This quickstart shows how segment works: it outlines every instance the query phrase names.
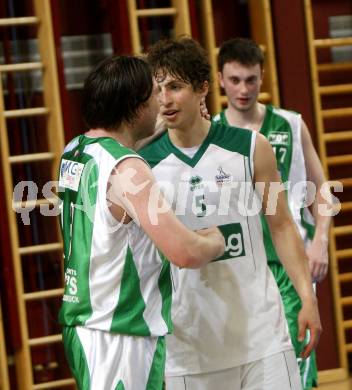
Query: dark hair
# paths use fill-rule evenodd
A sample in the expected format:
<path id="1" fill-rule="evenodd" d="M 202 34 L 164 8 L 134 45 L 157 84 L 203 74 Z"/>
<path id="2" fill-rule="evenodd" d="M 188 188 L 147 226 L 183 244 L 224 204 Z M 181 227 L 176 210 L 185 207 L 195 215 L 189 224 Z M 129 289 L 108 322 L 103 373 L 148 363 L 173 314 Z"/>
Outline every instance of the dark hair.
<path id="1" fill-rule="evenodd" d="M 85 81 L 83 92 L 82 109 L 83 117 L 89 128 L 103 128 L 109 130 L 116 129 L 124 121 L 131 123 L 137 115 L 139 108 L 150 98 L 153 88 L 152 74 L 149 64 L 140 58 L 129 56 L 117 56 L 106 59 L 97 65 L 90 73 Z"/>
<path id="2" fill-rule="evenodd" d="M 206 51 L 202 48 L 198 42 L 188 37 L 181 37 L 177 39 L 167 39 L 159 41 L 151 47 L 147 55 L 147 59 L 153 69 L 154 76 L 164 77 L 168 74 L 191 84 L 194 90 L 200 89 L 205 81 L 210 81 L 210 67 Z"/>
<path id="3" fill-rule="evenodd" d="M 252 66 L 260 63 L 262 69 L 264 61 L 264 56 L 262 51 L 260 47 L 252 40 L 247 38 L 234 38 L 224 42 L 221 46 L 219 51 L 218 60 L 218 70 L 222 71 L 224 66 L 226 63 L 235 61 L 243 65 L 248 66 Z"/>

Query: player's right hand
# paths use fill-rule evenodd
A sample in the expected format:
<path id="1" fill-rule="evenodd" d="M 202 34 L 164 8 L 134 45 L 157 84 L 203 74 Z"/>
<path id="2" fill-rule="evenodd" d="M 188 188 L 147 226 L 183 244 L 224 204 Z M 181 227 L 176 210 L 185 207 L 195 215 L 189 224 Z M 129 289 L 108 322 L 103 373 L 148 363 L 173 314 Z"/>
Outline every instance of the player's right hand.
<path id="1" fill-rule="evenodd" d="M 225 246 L 226 246 L 224 237 L 220 231 L 217 227 L 212 227 L 204 229 L 203 229 L 196 231 L 196 233 L 202 236 L 207 238 L 213 242 L 213 244 L 218 246 L 218 254 L 215 258 L 222 256 L 225 250 Z"/>
<path id="2" fill-rule="evenodd" d="M 301 356 L 304 359 L 306 359 L 316 347 L 318 343 L 322 330 L 318 308 L 316 299 L 312 300 L 308 300 L 302 303 L 302 308 L 299 313 L 298 320 L 298 340 L 302 342 L 305 338 L 307 329 L 309 330 L 309 341 L 302 351 Z"/>

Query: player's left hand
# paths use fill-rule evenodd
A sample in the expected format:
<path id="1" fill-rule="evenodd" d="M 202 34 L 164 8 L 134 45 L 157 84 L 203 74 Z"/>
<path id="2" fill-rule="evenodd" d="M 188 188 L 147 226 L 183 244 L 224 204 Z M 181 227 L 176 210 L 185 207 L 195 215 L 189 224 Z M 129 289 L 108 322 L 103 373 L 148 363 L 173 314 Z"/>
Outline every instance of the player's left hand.
<path id="1" fill-rule="evenodd" d="M 316 347 L 318 343 L 322 330 L 318 308 L 315 296 L 314 299 L 310 299 L 302 302 L 302 307 L 299 313 L 298 318 L 298 340 L 302 342 L 305 338 L 307 329 L 309 330 L 310 334 L 309 342 L 304 348 L 301 354 L 302 359 L 306 359 Z"/>
<path id="2" fill-rule="evenodd" d="M 306 251 L 309 261 L 309 266 L 312 279 L 313 282 L 320 282 L 326 277 L 328 270 L 328 247 L 327 242 L 318 239 L 314 239 L 311 244 L 307 247 Z"/>

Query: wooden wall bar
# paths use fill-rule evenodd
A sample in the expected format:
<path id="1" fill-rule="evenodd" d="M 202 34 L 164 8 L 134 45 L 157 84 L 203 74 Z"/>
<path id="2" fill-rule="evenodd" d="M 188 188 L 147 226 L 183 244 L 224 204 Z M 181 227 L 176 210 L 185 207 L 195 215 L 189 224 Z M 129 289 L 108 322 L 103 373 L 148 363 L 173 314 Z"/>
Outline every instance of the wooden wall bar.
<path id="1" fill-rule="evenodd" d="M 303 1 L 291 2 L 287 13 L 287 3 L 280 0 L 272 0 L 273 24 L 276 46 L 278 74 L 282 106 L 301 112 L 309 128 L 316 146 L 318 150 L 316 137 L 313 100 L 312 94 L 310 68 L 306 36 Z M 328 370 L 340 367 L 338 348 L 334 318 L 334 304 L 331 279 L 327 277 L 323 283 L 317 285 L 317 293 L 319 301 L 319 306 L 324 330 L 317 350 L 318 370 Z M 319 2 L 313 2 L 313 7 L 318 14 L 317 18 L 327 29 L 327 20 L 329 15 L 338 13 L 344 10 L 338 11 L 338 6 L 341 2 L 331 2 L 331 11 L 320 9 Z"/>

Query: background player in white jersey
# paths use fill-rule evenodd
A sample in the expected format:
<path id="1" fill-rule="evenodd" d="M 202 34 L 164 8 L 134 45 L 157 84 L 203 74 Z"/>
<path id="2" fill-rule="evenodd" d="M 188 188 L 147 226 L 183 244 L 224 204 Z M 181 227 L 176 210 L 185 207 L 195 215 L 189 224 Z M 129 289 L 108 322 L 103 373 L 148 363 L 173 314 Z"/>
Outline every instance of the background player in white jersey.
<path id="1" fill-rule="evenodd" d="M 258 97 L 263 77 L 263 68 L 264 56 L 259 46 L 250 39 L 235 38 L 227 41 L 221 45 L 218 57 L 219 80 L 228 98 L 228 108 L 215 116 L 214 120 L 232 126 L 240 127 L 261 133 L 268 139 L 274 150 L 282 181 L 288 183 L 287 197 L 291 213 L 305 243 L 312 279 L 319 282 L 325 278 L 328 268 L 328 237 L 330 217 L 319 213 L 318 205 L 330 204 L 330 194 L 321 190 L 325 181 L 322 167 L 314 147 L 306 125 L 299 114 L 269 105 L 265 105 L 258 102 Z M 269 265 L 279 286 L 283 301 L 293 343 L 299 363 L 302 382 L 304 389 L 310 389 L 317 384 L 317 371 L 314 352 L 307 360 L 302 360 L 300 356 L 305 343 L 297 340 L 298 333 L 297 319 L 301 304 L 300 300 L 285 271 L 274 248 L 267 223 L 263 218 L 264 238 Z M 312 200 L 312 210 L 316 227 L 312 226 L 312 217 L 308 209 L 304 204 L 305 199 Z M 314 184 L 315 193 L 307 195 L 306 180 Z"/>
<path id="2" fill-rule="evenodd" d="M 61 158 L 59 184 L 62 203 L 61 222 L 64 246 L 65 290 L 59 316 L 63 329 L 63 338 L 66 355 L 79 389 L 130 390 L 161 390 L 163 381 L 165 361 L 164 335 L 172 330 L 170 307 L 172 290 L 169 263 L 164 256 L 179 267 L 199 267 L 222 253 L 224 249 L 224 239 L 216 227 L 196 233 L 184 227 L 171 211 L 165 207 L 164 200 L 147 165 L 133 150 L 136 141 L 151 134 L 154 129 L 159 106 L 150 68 L 143 59 L 122 56 L 105 60 L 92 71 L 86 80 L 83 92 L 83 116 L 89 128 L 87 132 L 74 139 L 67 145 Z"/>
<path id="3" fill-rule="evenodd" d="M 149 162 L 158 181 L 165 189 L 180 220 L 193 229 L 217 224 L 224 235 L 227 246 L 224 255 L 201 269 L 190 271 L 172 267 L 176 291 L 172 310 L 174 325 L 174 334 L 167 338 L 166 386 L 168 390 L 183 389 L 222 390 L 253 389 L 269 390 L 301 389 L 298 368 L 289 335 L 278 288 L 267 265 L 259 213 L 251 214 L 247 201 L 249 196 L 252 205 L 258 201 L 254 188 L 254 183 L 265 182 L 263 205 L 265 210 L 268 205 L 268 184 L 280 181 L 271 146 L 263 136 L 243 129 L 235 129 L 220 123 L 211 123 L 200 116 L 199 105 L 208 92 L 210 68 L 205 51 L 192 39 L 185 38 L 156 43 L 147 54 L 160 89 L 158 97 L 161 105 L 161 114 L 169 130 L 139 152 Z M 278 252 L 303 302 L 299 318 L 300 337 L 308 327 L 313 335 L 304 352 L 307 357 L 318 340 L 321 329 L 315 296 L 310 281 L 309 269 L 302 242 L 287 208 L 285 197 L 281 192 L 278 196 L 277 211 L 268 218 Z M 176 188 L 176 194 L 168 190 L 171 182 Z"/>

